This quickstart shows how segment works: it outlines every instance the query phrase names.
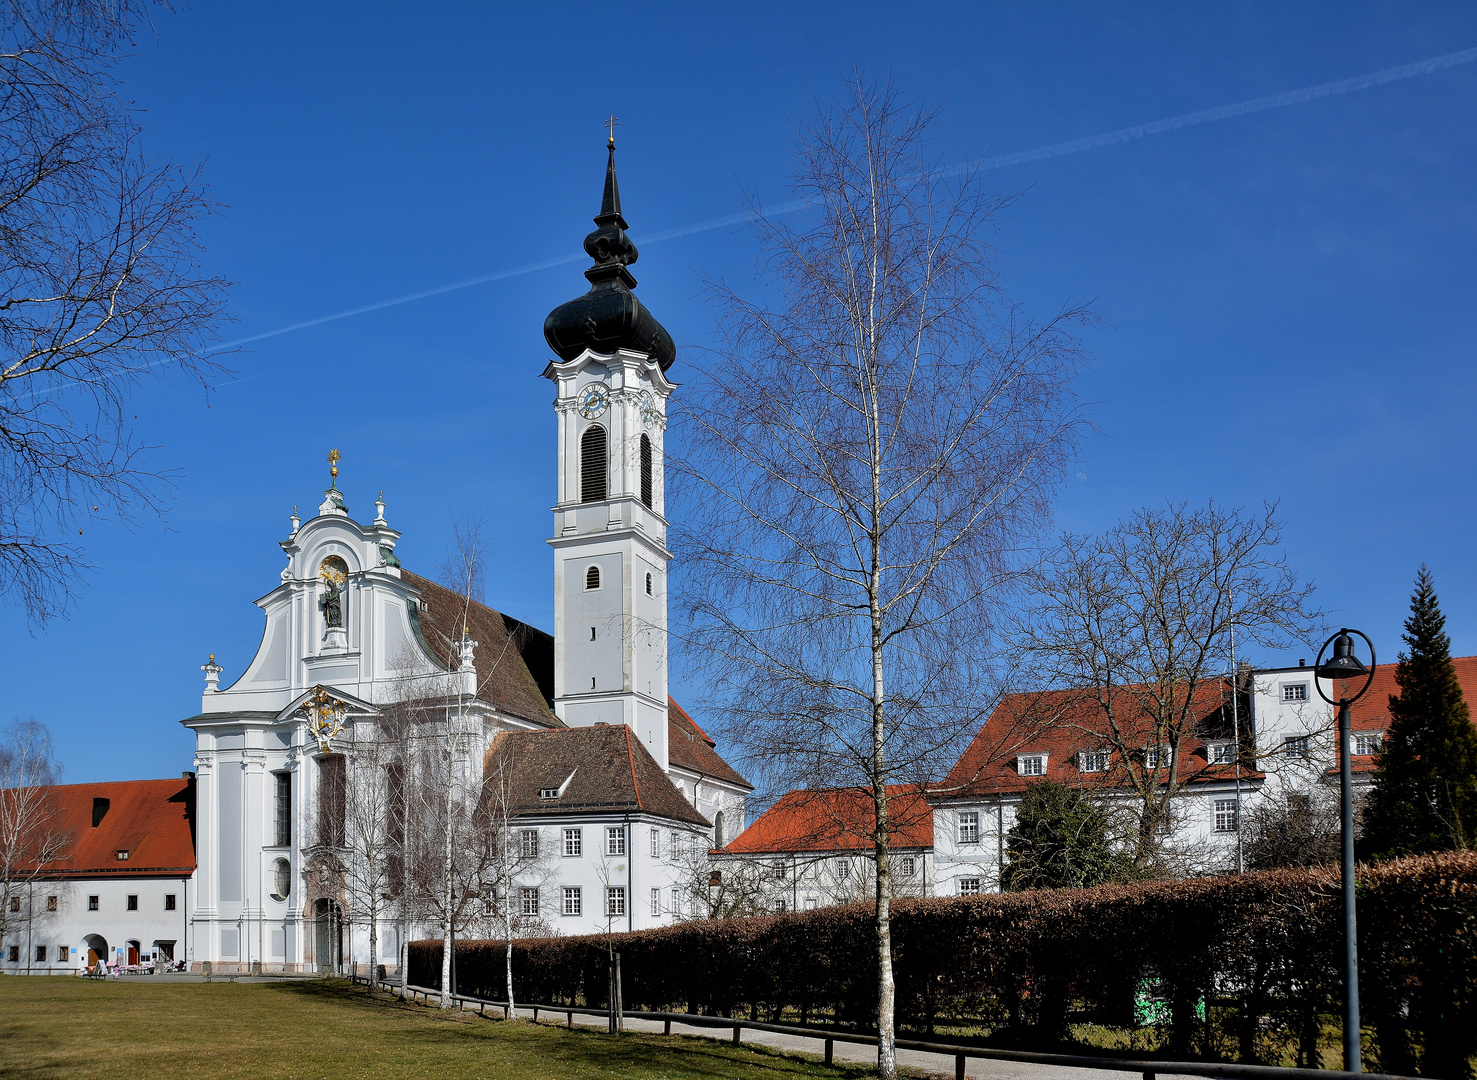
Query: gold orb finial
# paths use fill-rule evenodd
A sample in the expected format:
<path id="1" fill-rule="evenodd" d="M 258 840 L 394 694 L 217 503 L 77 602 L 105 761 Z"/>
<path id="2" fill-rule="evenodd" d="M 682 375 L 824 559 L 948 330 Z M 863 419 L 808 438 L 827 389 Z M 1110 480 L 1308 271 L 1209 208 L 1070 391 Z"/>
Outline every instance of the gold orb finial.
<path id="1" fill-rule="evenodd" d="M 209 663 L 213 665 L 215 662 L 215 654 L 209 654 Z"/>
<path id="2" fill-rule="evenodd" d="M 338 470 L 337 464 L 341 459 L 340 451 L 336 448 L 330 450 L 327 456 L 327 460 L 330 465 L 330 469 L 331 477 L 336 481 Z"/>

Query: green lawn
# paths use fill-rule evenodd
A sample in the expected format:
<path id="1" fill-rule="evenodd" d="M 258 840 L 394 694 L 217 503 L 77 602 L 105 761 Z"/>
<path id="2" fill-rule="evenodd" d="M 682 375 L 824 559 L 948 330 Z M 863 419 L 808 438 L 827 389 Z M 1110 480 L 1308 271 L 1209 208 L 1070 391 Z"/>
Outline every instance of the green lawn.
<path id="1" fill-rule="evenodd" d="M 865 1070 L 829 1067 L 751 1047 L 736 1047 L 708 1040 L 627 1033 L 617 1037 L 586 1029 L 503 1022 L 376 998 L 340 982 L 285 982 L 272 984 L 95 982 L 74 978 L 0 977 L 0 1075 L 41 1079 L 102 1076 L 162 1080 L 183 1076 L 272 1078 L 276 1080 L 349 1077 L 353 1080 L 453 1080 L 488 1077 L 498 1080 L 572 1080 L 583 1077 L 667 1080 L 716 1077 L 743 1080 L 860 1077 Z"/>

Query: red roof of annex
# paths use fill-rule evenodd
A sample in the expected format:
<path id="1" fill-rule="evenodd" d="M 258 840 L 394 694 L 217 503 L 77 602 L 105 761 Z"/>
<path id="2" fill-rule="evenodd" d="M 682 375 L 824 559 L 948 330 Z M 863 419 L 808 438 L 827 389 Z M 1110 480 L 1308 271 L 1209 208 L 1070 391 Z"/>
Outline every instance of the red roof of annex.
<path id="1" fill-rule="evenodd" d="M 90 877 L 105 874 L 133 877 L 189 876 L 196 866 L 192 821 L 194 793 L 188 779 L 166 779 L 63 785 L 47 788 L 56 802 L 55 817 L 48 823 L 49 829 L 62 835 L 61 854 L 43 867 L 44 878 Z M 107 800 L 99 821 L 93 825 L 95 800 Z"/>
<path id="2" fill-rule="evenodd" d="M 787 793 L 723 849 L 727 852 L 741 854 L 870 850 L 873 801 L 871 789 L 859 788 L 798 789 Z M 888 785 L 887 789 L 890 824 L 890 846 L 895 849 L 933 847 L 933 818 L 920 784 Z"/>

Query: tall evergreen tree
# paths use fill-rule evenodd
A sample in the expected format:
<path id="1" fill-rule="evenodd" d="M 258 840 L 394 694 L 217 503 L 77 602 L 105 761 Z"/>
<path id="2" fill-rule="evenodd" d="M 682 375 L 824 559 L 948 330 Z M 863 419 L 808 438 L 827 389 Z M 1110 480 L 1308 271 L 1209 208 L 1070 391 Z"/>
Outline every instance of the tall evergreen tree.
<path id="1" fill-rule="evenodd" d="M 1005 843 L 1008 861 L 1002 872 L 1002 886 L 1008 891 L 1042 888 L 1083 888 L 1114 880 L 1133 869 L 1128 859 L 1112 850 L 1107 818 L 1082 791 L 1054 780 L 1042 779 L 1029 783 L 1018 807 L 1016 821 L 1007 834 Z"/>
<path id="2" fill-rule="evenodd" d="M 1477 848 L 1477 736 L 1450 657 L 1450 642 L 1429 571 L 1422 565 L 1405 627 L 1406 651 L 1401 652 L 1395 678 L 1401 691 L 1389 699 L 1390 724 L 1365 810 L 1361 857 L 1379 859 L 1458 848 Z"/>

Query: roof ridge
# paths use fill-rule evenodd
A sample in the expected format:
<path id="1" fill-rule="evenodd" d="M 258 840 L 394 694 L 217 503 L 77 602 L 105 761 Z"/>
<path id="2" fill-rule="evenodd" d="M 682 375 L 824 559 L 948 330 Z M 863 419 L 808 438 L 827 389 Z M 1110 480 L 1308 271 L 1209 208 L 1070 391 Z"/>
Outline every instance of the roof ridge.
<path id="1" fill-rule="evenodd" d="M 639 810 L 644 808 L 641 801 L 641 796 L 634 763 L 634 754 L 631 747 L 629 726 L 623 724 L 629 765 L 637 808 Z"/>

